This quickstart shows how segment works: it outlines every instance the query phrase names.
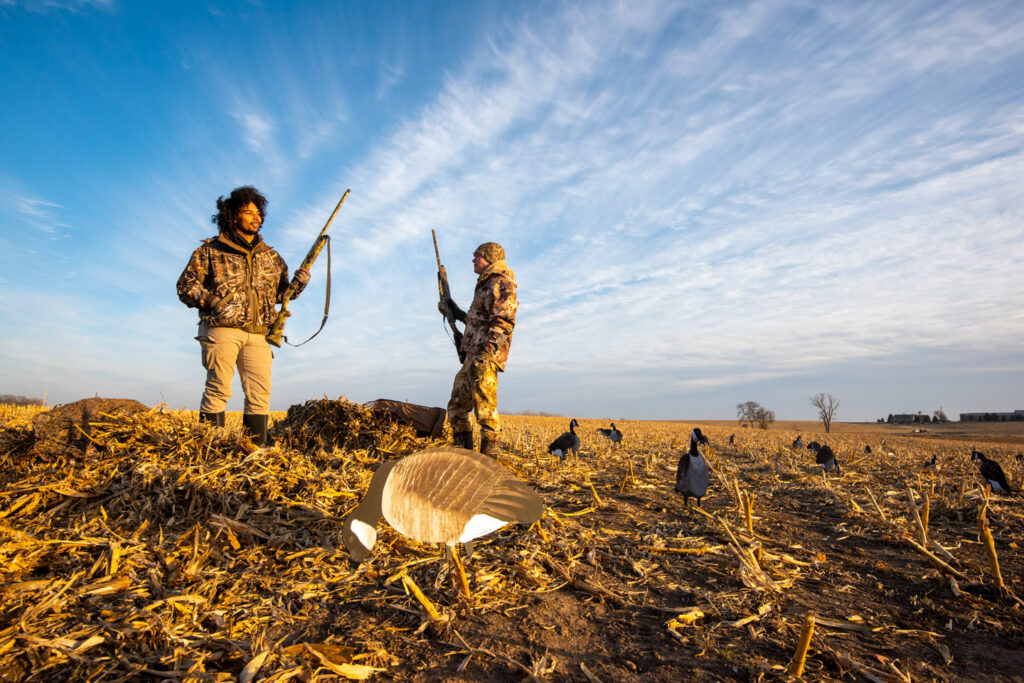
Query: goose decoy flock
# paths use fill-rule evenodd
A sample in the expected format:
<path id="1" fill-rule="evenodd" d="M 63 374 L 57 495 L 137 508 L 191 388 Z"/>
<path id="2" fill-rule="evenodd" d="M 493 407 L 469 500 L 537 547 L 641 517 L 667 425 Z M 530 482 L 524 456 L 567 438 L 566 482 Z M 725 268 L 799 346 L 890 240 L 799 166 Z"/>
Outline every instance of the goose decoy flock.
<path id="1" fill-rule="evenodd" d="M 374 474 L 364 498 L 343 523 L 342 541 L 355 562 L 363 562 L 376 543 L 378 522 L 381 516 L 399 533 L 414 540 L 430 543 L 443 543 L 451 552 L 458 543 L 464 544 L 467 555 L 472 551 L 471 542 L 510 523 L 532 524 L 542 517 L 544 507 L 542 498 L 528 485 L 514 476 L 495 460 L 478 452 L 454 447 L 445 447 L 421 451 L 397 460 L 383 461 Z"/>
<path id="2" fill-rule="evenodd" d="M 578 453 L 581 445 L 580 437 L 575 433 L 575 429 L 578 425 L 577 419 L 573 418 L 570 423 L 568 432 L 563 433 L 550 444 L 547 449 L 549 453 L 558 457 L 563 460 L 571 453 L 574 457 L 578 457 Z"/>
<path id="3" fill-rule="evenodd" d="M 816 455 L 816 462 L 823 467 L 824 472 L 834 471 L 838 475 L 840 472 L 839 465 L 832 449 L 826 445 L 820 445 L 816 440 L 807 445 L 807 449 L 812 450 Z"/>
<path id="4" fill-rule="evenodd" d="M 709 476 L 707 464 L 699 449 L 699 444 L 710 445 L 709 441 L 699 428 L 695 428 L 691 431 L 689 450 L 681 456 L 677 469 L 675 491 L 683 495 L 684 499 L 684 506 L 688 506 L 689 497 L 695 497 L 697 501 L 697 506 L 700 507 L 701 500 L 706 494 L 709 482 Z"/>
<path id="5" fill-rule="evenodd" d="M 609 429 L 599 428 L 596 431 L 603 436 L 607 438 L 612 442 L 618 444 L 622 439 L 622 435 L 621 431 L 617 429 L 615 424 L 613 421 Z"/>
<path id="6" fill-rule="evenodd" d="M 993 492 L 999 492 L 1012 493 L 1005 474 L 998 462 L 992 459 L 987 458 L 984 454 L 976 450 L 972 450 L 971 457 L 972 462 L 979 461 L 979 471 L 989 485 Z"/>

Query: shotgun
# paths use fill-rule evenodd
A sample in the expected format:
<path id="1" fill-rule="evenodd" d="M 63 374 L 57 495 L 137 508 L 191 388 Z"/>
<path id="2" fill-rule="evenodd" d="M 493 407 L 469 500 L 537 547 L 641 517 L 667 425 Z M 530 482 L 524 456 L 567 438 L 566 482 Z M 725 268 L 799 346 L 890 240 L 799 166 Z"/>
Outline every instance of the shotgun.
<path id="1" fill-rule="evenodd" d="M 266 334 L 267 342 L 276 347 L 281 347 L 286 319 L 292 314 L 288 310 L 288 303 L 296 294 L 300 288 L 299 282 L 294 276 L 283 294 L 281 308 Z M 346 190 L 299 267 L 309 269 L 314 263 L 323 247 L 329 239 L 327 232 L 328 228 L 349 194 L 351 190 Z M 326 309 L 321 328 L 326 321 Z"/>
<path id="2" fill-rule="evenodd" d="M 465 363 L 465 354 L 461 349 L 461 345 L 463 337 L 463 333 L 458 330 L 455 317 L 449 303 L 452 299 L 446 271 L 440 260 L 435 230 L 431 229 L 438 269 L 438 284 L 440 301 L 447 311 L 443 314 L 453 334 L 453 339 L 460 363 Z"/>

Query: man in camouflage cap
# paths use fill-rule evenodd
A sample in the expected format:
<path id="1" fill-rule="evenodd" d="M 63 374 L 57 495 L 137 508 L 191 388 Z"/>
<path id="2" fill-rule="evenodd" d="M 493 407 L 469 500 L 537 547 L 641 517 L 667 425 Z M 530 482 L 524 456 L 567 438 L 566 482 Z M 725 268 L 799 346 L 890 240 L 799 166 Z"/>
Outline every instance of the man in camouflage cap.
<path id="1" fill-rule="evenodd" d="M 478 246 L 473 255 L 473 268 L 478 277 L 471 308 L 465 313 L 451 300 L 438 306 L 444 314 L 449 306 L 456 319 L 466 323 L 460 351 L 465 352 L 465 362 L 455 378 L 451 396 L 447 408 L 456 446 L 473 449 L 473 428 L 469 413 L 474 412 L 481 429 L 481 441 L 480 452 L 495 457 L 500 443 L 500 422 L 497 410 L 497 372 L 503 372 L 506 364 L 518 306 L 514 273 L 506 263 L 504 249 L 497 243 L 487 242 Z"/>
<path id="2" fill-rule="evenodd" d="M 252 186 L 241 186 L 217 201 L 218 212 L 211 219 L 219 228 L 219 235 L 206 239 L 193 253 L 177 284 L 178 298 L 188 306 L 199 309 L 199 331 L 196 339 L 201 343 L 202 363 L 208 374 L 200 410 L 200 419 L 224 427 L 226 403 L 231 396 L 232 379 L 236 365 L 245 397 L 243 423 L 258 444 L 266 445 L 270 404 L 272 350 L 264 336 L 277 315 L 276 307 L 289 283 L 288 268 L 279 254 L 262 240 L 259 232 L 265 217 L 267 199 Z M 311 277 L 306 269 L 300 269 L 295 273 L 302 290 Z"/>

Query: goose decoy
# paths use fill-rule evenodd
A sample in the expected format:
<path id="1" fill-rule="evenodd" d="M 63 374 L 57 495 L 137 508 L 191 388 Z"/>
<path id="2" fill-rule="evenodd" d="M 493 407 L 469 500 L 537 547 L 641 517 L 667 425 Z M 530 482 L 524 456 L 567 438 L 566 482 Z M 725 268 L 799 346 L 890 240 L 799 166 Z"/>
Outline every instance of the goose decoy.
<path id="1" fill-rule="evenodd" d="M 936 469 L 937 461 L 937 455 L 933 454 L 929 460 L 925 462 L 923 468 L 925 469 L 932 470 Z"/>
<path id="2" fill-rule="evenodd" d="M 871 454 L 872 452 L 870 445 L 865 445 L 864 452 L 866 454 Z"/>
<path id="3" fill-rule="evenodd" d="M 569 431 L 564 433 L 554 440 L 548 447 L 548 452 L 564 460 L 571 453 L 577 458 L 581 443 L 579 436 L 575 433 L 575 429 L 578 425 L 577 419 L 573 418 L 570 423 Z"/>
<path id="4" fill-rule="evenodd" d="M 810 450 L 814 451 L 816 455 L 816 462 L 823 467 L 824 472 L 835 471 L 837 475 L 840 473 L 839 465 L 832 449 L 826 445 L 820 445 L 817 441 L 813 441 L 806 447 Z"/>
<path id="5" fill-rule="evenodd" d="M 689 451 L 681 456 L 677 469 L 675 491 L 683 495 L 684 499 L 684 506 L 688 506 L 689 497 L 695 497 L 699 508 L 702 497 L 706 496 L 709 480 L 707 464 L 698 447 L 701 443 L 709 446 L 709 442 L 698 427 L 691 431 Z"/>
<path id="6" fill-rule="evenodd" d="M 979 467 L 979 471 L 988 483 L 993 492 L 1004 492 L 1009 493 L 1013 492 L 999 463 L 994 460 L 988 458 L 982 453 L 972 449 L 971 461 L 980 461 Z"/>
<path id="7" fill-rule="evenodd" d="M 729 444 L 730 446 L 734 445 L 734 439 L 735 435 L 733 434 L 731 434 L 729 438 Z"/>
<path id="8" fill-rule="evenodd" d="M 802 449 L 804 446 L 802 439 L 802 435 L 798 435 L 796 439 L 792 442 L 792 448 L 797 449 Z"/>
<path id="9" fill-rule="evenodd" d="M 1024 453 L 1018 453 L 1015 457 L 1018 464 L 1024 461 Z"/>
<path id="10" fill-rule="evenodd" d="M 615 423 L 612 421 L 610 429 L 598 428 L 596 431 L 614 443 L 619 443 L 622 439 L 622 435 L 621 431 L 617 429 Z"/>
<path id="11" fill-rule="evenodd" d="M 472 551 L 471 542 L 510 523 L 532 524 L 542 517 L 544 506 L 542 499 L 529 485 L 518 479 L 491 457 L 464 448 L 444 447 L 421 451 L 397 460 L 385 461 L 376 469 L 364 498 L 345 520 L 341 539 L 354 561 L 361 562 L 370 554 L 377 537 L 376 527 L 381 516 L 398 532 L 417 541 L 445 544 L 466 586 L 455 544 L 464 544 L 467 555 Z"/>

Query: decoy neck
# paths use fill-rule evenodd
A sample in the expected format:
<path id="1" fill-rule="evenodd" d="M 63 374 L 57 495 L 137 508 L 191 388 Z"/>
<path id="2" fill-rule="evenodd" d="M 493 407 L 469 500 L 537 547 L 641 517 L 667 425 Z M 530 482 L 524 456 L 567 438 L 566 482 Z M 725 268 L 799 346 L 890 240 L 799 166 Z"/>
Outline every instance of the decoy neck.
<path id="1" fill-rule="evenodd" d="M 577 419 L 573 418 L 570 423 L 569 428 L 571 433 L 575 435 L 575 429 L 578 425 Z"/>
<path id="2" fill-rule="evenodd" d="M 381 463 L 373 475 L 366 495 L 345 521 L 342 532 L 342 540 L 351 557 L 358 563 L 363 561 L 369 554 L 375 543 L 377 535 L 376 528 L 382 514 L 382 501 L 384 489 L 391 470 L 398 461 L 393 460 Z"/>
<path id="3" fill-rule="evenodd" d="M 709 441 L 699 428 L 694 428 L 692 432 L 691 432 L 690 447 L 689 451 L 690 455 L 701 455 L 697 445 L 701 443 L 709 446 Z"/>

